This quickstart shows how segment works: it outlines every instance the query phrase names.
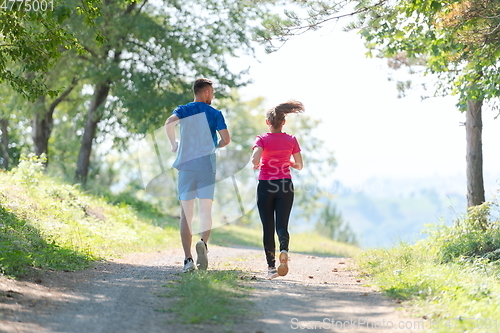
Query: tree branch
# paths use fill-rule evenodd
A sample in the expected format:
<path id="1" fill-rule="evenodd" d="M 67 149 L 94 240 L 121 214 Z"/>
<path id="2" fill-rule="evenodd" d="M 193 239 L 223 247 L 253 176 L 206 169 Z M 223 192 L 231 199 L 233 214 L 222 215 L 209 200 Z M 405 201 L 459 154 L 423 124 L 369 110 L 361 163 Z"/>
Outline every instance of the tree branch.
<path id="1" fill-rule="evenodd" d="M 50 112 L 54 112 L 53 111 L 57 106 L 59 104 L 67 97 L 76 86 L 78 82 L 78 78 L 74 77 L 71 82 L 71 83 L 63 93 L 56 99 L 50 104 L 49 109 Z"/>
<path id="2" fill-rule="evenodd" d="M 292 35 L 302 34 L 312 29 L 322 25 L 329 21 L 343 19 L 341 18 L 352 16 L 366 12 L 372 9 L 380 6 L 384 4 L 387 0 L 380 0 L 379 2 L 373 5 L 368 7 L 364 7 L 358 10 L 349 13 L 336 16 L 332 16 L 317 22 L 315 22 L 312 24 L 301 26 L 286 29 L 289 31 L 300 31 L 297 33 L 293 33 Z"/>

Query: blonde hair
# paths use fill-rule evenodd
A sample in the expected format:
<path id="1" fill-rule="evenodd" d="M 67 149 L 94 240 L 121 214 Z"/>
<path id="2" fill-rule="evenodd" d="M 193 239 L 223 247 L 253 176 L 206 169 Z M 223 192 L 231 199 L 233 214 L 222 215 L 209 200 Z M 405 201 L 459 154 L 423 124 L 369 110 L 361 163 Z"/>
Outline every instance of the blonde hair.
<path id="1" fill-rule="evenodd" d="M 287 114 L 292 113 L 301 113 L 305 111 L 304 106 L 300 101 L 291 100 L 284 103 L 282 103 L 274 107 L 267 111 L 266 115 L 266 119 L 268 120 L 272 127 L 276 129 L 280 129 Z"/>

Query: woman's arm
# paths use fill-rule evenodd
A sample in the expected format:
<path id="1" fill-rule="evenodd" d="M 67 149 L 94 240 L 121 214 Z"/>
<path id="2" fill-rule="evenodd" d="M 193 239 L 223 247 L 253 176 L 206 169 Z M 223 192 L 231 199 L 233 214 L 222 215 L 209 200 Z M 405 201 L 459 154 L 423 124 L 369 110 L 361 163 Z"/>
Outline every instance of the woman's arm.
<path id="1" fill-rule="evenodd" d="M 263 148 L 261 147 L 255 147 L 252 154 L 251 161 L 253 165 L 253 169 L 255 170 L 259 168 L 262 154 Z"/>
<path id="2" fill-rule="evenodd" d="M 300 152 L 299 152 L 292 155 L 291 162 L 290 166 L 295 169 L 300 170 L 303 168 L 303 160 Z"/>

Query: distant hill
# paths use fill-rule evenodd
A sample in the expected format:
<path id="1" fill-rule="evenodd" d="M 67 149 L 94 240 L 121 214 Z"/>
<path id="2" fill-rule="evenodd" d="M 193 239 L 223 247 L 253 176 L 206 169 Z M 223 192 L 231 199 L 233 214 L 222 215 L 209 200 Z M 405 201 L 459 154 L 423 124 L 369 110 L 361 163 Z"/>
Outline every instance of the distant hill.
<path id="1" fill-rule="evenodd" d="M 466 212 L 466 183 L 465 174 L 445 177 L 439 176 L 425 178 L 403 179 L 389 179 L 375 178 L 365 182 L 365 186 L 355 187 L 346 186 L 339 181 L 334 181 L 327 191 L 335 195 L 334 201 L 344 220 L 348 222 L 353 230 L 358 236 L 359 243 L 362 248 L 379 247 L 387 247 L 402 241 L 411 243 L 426 236 L 421 232 L 426 224 L 436 224 L 441 221 L 446 224 L 450 224 Z M 485 175 L 485 183 L 487 200 L 493 196 L 500 188 L 498 180 L 500 175 Z M 303 228 L 312 227 L 302 225 Z"/>

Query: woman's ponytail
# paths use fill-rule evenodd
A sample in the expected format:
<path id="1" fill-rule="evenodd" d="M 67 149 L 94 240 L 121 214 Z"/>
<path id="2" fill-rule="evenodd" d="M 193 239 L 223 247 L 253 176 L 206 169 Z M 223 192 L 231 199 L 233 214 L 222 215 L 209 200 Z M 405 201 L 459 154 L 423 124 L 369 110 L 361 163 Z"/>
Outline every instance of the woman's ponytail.
<path id="1" fill-rule="evenodd" d="M 282 103 L 274 107 L 267 112 L 266 117 L 269 122 L 273 127 L 277 129 L 281 128 L 282 124 L 285 119 L 286 115 L 290 113 L 300 113 L 304 112 L 304 106 L 300 101 L 291 100 L 284 103 Z"/>

